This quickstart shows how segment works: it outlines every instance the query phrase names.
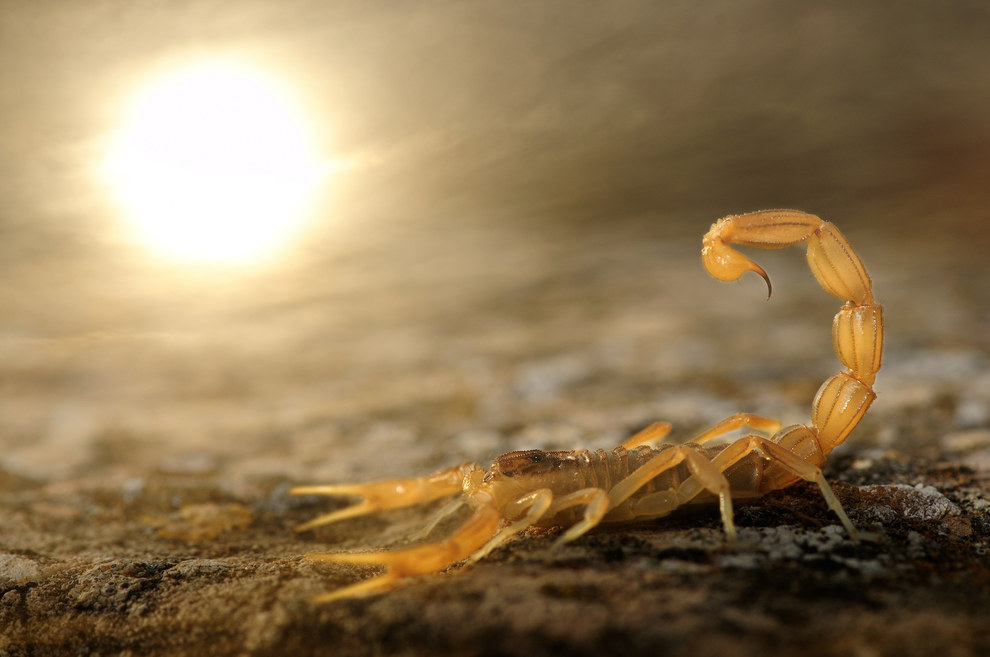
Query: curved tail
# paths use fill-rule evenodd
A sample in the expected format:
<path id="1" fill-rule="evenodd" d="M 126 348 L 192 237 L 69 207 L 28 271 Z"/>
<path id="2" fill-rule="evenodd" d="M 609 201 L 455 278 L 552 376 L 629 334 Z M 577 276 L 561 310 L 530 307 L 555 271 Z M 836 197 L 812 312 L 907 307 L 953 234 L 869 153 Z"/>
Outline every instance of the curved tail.
<path id="1" fill-rule="evenodd" d="M 820 455 L 806 454 L 806 460 L 824 462 L 824 456 L 844 441 L 859 422 L 875 398 L 873 385 L 881 363 L 883 332 L 882 307 L 874 302 L 871 279 L 857 254 L 834 225 L 816 216 L 794 210 L 769 210 L 737 215 L 730 215 L 717 221 L 703 239 L 702 260 L 707 271 L 717 279 L 732 282 L 751 270 L 766 280 L 769 294 L 772 290 L 768 275 L 761 267 L 728 245 L 734 244 L 765 249 L 778 249 L 803 242 L 807 243 L 808 265 L 824 290 L 845 302 L 833 320 L 832 339 L 835 352 L 847 369 L 825 381 L 812 402 L 812 426 Z M 796 452 L 808 450 L 806 427 L 787 427 L 772 440 Z"/>

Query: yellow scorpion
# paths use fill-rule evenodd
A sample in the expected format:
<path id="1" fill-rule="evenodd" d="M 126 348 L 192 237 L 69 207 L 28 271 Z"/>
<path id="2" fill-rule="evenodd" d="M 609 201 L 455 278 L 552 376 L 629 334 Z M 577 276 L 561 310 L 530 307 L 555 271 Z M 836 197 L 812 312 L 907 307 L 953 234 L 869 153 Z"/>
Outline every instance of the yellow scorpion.
<path id="1" fill-rule="evenodd" d="M 658 422 L 633 435 L 611 451 L 515 451 L 499 456 L 487 471 L 474 462 L 459 465 L 422 478 L 398 479 L 366 484 L 295 487 L 293 494 L 360 496 L 361 502 L 316 518 L 296 528 L 300 531 L 380 510 L 406 507 L 458 495 L 422 533 L 427 535 L 442 518 L 467 503 L 473 514 L 445 541 L 390 551 L 308 554 L 308 559 L 340 563 L 382 565 L 387 569 L 382 574 L 316 598 L 320 602 L 389 590 L 403 578 L 436 572 L 464 560 L 475 562 L 514 535 L 531 526 L 569 526 L 553 543 L 555 549 L 579 537 L 601 523 L 634 522 L 663 517 L 686 505 L 709 504 L 717 500 L 727 542 L 734 546 L 736 539 L 732 500 L 751 500 L 801 480 L 817 483 L 826 502 L 854 541 L 860 537 L 820 470 L 830 452 L 846 440 L 876 397 L 872 387 L 881 364 L 883 330 L 882 307 L 874 302 L 871 280 L 857 254 L 834 225 L 813 215 L 793 210 L 769 210 L 725 217 L 714 224 L 703 239 L 702 262 L 715 279 L 733 282 L 749 271 L 762 276 L 771 292 L 770 278 L 762 268 L 729 244 L 773 250 L 805 242 L 809 267 L 825 291 L 845 302 L 833 320 L 832 337 L 834 349 L 846 370 L 826 380 L 812 402 L 811 424 L 782 427 L 775 419 L 740 413 L 724 419 L 685 444 L 656 444 L 671 431 L 670 423 Z M 708 445 L 713 438 L 746 427 L 764 434 L 751 433 L 728 444 Z"/>

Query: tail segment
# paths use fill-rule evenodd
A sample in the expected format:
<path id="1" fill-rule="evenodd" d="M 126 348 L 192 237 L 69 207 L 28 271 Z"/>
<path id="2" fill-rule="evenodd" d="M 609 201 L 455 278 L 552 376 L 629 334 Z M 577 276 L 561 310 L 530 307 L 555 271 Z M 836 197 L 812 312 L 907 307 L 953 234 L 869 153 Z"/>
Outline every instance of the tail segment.
<path id="1" fill-rule="evenodd" d="M 794 210 L 770 210 L 726 217 L 713 224 L 703 241 L 702 257 L 705 268 L 716 279 L 733 282 L 750 270 L 766 280 L 768 293 L 772 290 L 766 270 L 728 245 L 734 244 L 774 250 L 806 241 L 809 267 L 824 290 L 845 302 L 833 321 L 832 335 L 833 347 L 840 360 L 848 369 L 828 379 L 820 388 L 812 404 L 812 427 L 787 427 L 772 440 L 794 451 L 820 450 L 821 456 L 806 455 L 809 461 L 821 460 L 847 437 L 857 425 L 876 396 L 872 387 L 881 364 L 883 333 L 882 307 L 874 302 L 871 279 L 857 254 L 834 225 L 815 216 Z M 808 438 L 814 438 L 817 446 L 808 445 Z"/>

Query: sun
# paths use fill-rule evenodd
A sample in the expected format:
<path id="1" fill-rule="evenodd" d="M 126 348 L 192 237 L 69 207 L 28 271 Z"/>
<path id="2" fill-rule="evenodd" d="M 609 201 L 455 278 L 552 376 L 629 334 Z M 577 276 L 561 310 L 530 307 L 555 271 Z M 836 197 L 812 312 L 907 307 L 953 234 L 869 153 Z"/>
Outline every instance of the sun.
<path id="1" fill-rule="evenodd" d="M 115 135 L 104 168 L 116 201 L 140 240 L 159 253 L 184 260 L 223 262 L 255 261 L 273 253 L 302 227 L 314 192 L 326 168 L 320 162 L 312 138 L 290 95 L 264 73 L 242 66 L 204 64 L 171 73 L 151 83 L 146 90 L 138 94 L 119 132 Z"/>

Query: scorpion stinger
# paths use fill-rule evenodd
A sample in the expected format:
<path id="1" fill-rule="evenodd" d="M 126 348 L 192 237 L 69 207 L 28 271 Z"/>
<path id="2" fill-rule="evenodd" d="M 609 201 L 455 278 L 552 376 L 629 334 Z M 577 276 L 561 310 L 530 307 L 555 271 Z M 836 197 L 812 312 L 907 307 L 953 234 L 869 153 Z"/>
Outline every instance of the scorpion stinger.
<path id="1" fill-rule="evenodd" d="M 849 436 L 876 397 L 872 387 L 881 364 L 883 333 L 882 307 L 874 302 L 870 278 L 855 251 L 832 223 L 796 210 L 772 210 L 725 217 L 714 224 L 703 240 L 702 261 L 714 278 L 731 282 L 752 271 L 764 278 L 771 292 L 769 276 L 759 265 L 732 248 L 733 244 L 772 250 L 806 242 L 808 264 L 823 289 L 844 302 L 832 324 L 832 346 L 846 370 L 826 380 L 813 400 L 810 424 L 782 427 L 777 420 L 740 412 L 707 429 L 686 445 L 656 444 L 672 429 L 668 423 L 658 422 L 637 433 L 610 451 L 515 451 L 500 456 L 486 472 L 471 462 L 427 477 L 355 485 L 313 486 L 293 489 L 293 494 L 355 495 L 363 500 L 349 507 L 319 517 L 296 528 L 301 531 L 383 509 L 412 506 L 459 493 L 473 513 L 447 540 L 397 550 L 306 555 L 311 559 L 339 563 L 383 565 L 386 573 L 316 598 L 324 601 L 385 591 L 410 576 L 436 572 L 461 561 L 477 561 L 506 540 L 530 526 L 569 526 L 553 545 L 556 549 L 602 523 L 634 522 L 663 517 L 680 508 L 718 503 L 727 543 L 736 541 L 732 501 L 751 501 L 801 480 L 817 483 L 826 502 L 853 539 L 860 536 L 820 471 L 829 453 Z M 755 431 L 726 445 L 714 444 L 712 439 L 745 427 Z M 447 514 L 459 505 L 451 502 L 440 514 Z"/>
<path id="2" fill-rule="evenodd" d="M 872 387 L 881 364 L 883 333 L 882 307 L 874 302 L 871 280 L 856 252 L 834 225 L 813 215 L 793 210 L 770 210 L 726 217 L 715 223 L 703 241 L 702 260 L 709 273 L 721 280 L 736 280 L 749 270 L 767 278 L 763 270 L 727 245 L 731 243 L 767 249 L 776 249 L 806 241 L 809 267 L 824 290 L 845 302 L 833 321 L 832 338 L 834 350 L 847 370 L 827 379 L 812 401 L 812 426 L 794 425 L 781 429 L 768 439 L 750 435 L 734 443 L 713 459 L 723 471 L 755 452 L 770 458 L 770 464 L 761 477 L 760 493 L 785 487 L 800 478 L 818 484 L 829 506 L 839 518 L 851 537 L 858 538 L 857 532 L 821 473 L 827 455 L 849 436 L 876 397 Z"/>

